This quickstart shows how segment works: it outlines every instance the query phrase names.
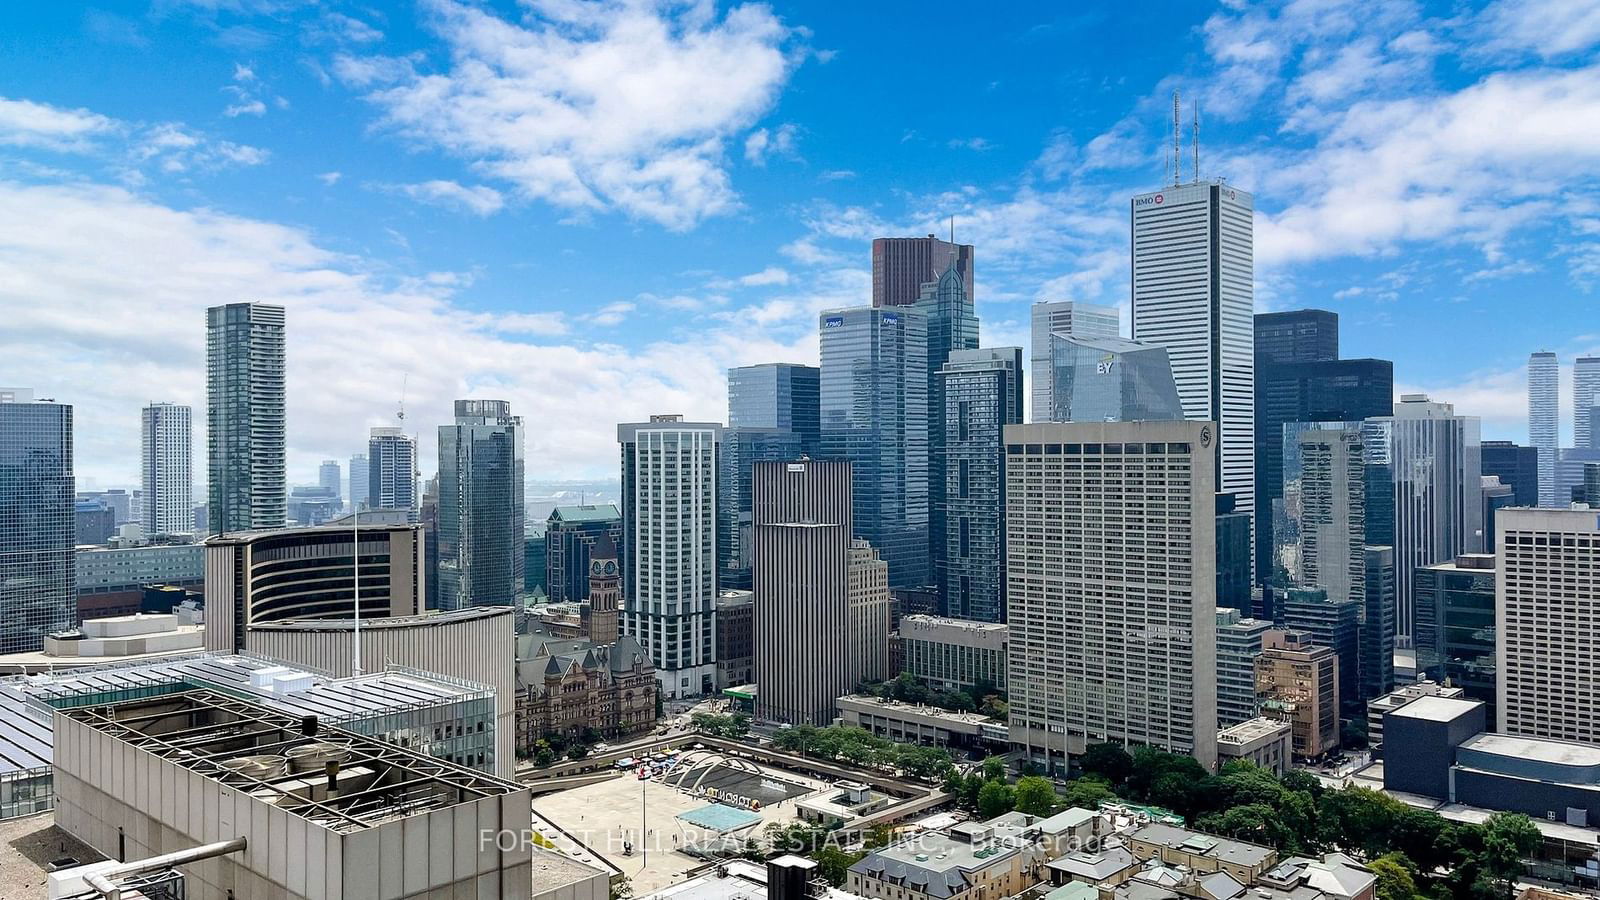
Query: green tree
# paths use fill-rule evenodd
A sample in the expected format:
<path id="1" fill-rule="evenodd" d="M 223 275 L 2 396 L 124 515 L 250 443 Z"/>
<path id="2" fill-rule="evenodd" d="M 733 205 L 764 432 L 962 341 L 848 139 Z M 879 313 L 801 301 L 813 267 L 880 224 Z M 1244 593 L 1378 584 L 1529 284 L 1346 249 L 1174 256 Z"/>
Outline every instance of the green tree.
<path id="1" fill-rule="evenodd" d="M 1005 779 L 1006 775 L 1006 768 L 1004 759 L 997 756 L 989 756 L 982 762 L 982 773 L 984 780 Z"/>
<path id="2" fill-rule="evenodd" d="M 1109 784 L 1097 777 L 1085 776 L 1070 783 L 1064 791 L 1063 800 L 1066 807 L 1096 811 L 1101 803 L 1115 800 L 1116 797 Z"/>
<path id="3" fill-rule="evenodd" d="M 1368 862 L 1368 868 L 1377 876 L 1376 887 L 1376 900 L 1418 900 L 1416 878 L 1411 862 L 1403 853 L 1391 852 Z"/>
<path id="4" fill-rule="evenodd" d="M 813 857 L 818 864 L 818 872 L 831 886 L 838 887 L 845 883 L 849 868 L 865 856 L 867 851 L 848 852 L 830 844 L 826 844 L 814 852 Z"/>
<path id="5" fill-rule="evenodd" d="M 1358 850 L 1371 859 L 1387 852 L 1394 825 L 1408 809 L 1403 803 L 1383 793 L 1365 788 L 1351 786 L 1324 794 L 1319 808 L 1324 834 L 1330 842 L 1348 850 Z"/>
<path id="6" fill-rule="evenodd" d="M 991 780 L 984 783 L 978 794 L 977 806 L 979 815 L 986 820 L 1013 810 L 1015 803 L 1014 790 L 1002 780 Z"/>
<path id="7" fill-rule="evenodd" d="M 1275 848 L 1281 852 L 1292 842 L 1293 836 L 1284 825 L 1276 810 L 1264 804 L 1246 804 L 1201 817 L 1195 823 L 1196 829 Z"/>
<path id="8" fill-rule="evenodd" d="M 1432 811 L 1409 808 L 1399 814 L 1392 824 L 1388 841 L 1390 847 L 1402 854 L 1421 872 L 1430 872 L 1450 864 L 1457 847 L 1454 827 L 1440 816 Z"/>
<path id="9" fill-rule="evenodd" d="M 1494 882 L 1503 886 L 1504 893 L 1509 893 L 1512 883 L 1523 873 L 1525 860 L 1537 850 L 1542 841 L 1542 836 L 1530 818 L 1520 813 L 1499 812 L 1490 816 L 1484 824 L 1484 847 L 1480 857 L 1484 874 Z"/>
<path id="10" fill-rule="evenodd" d="M 1014 788 L 1014 807 L 1016 811 L 1043 817 L 1051 816 L 1058 809 L 1058 799 L 1053 784 L 1049 779 L 1038 776 L 1026 776 L 1019 779 Z"/>
<path id="11" fill-rule="evenodd" d="M 1101 776 L 1109 784 L 1114 786 L 1125 782 L 1133 772 L 1134 759 L 1123 746 L 1113 743 L 1096 743 L 1088 746 L 1080 762 L 1082 770 L 1086 773 Z"/>
<path id="12" fill-rule="evenodd" d="M 634 896 L 631 881 L 628 877 L 624 875 L 611 882 L 609 893 L 610 900 L 630 900 Z"/>

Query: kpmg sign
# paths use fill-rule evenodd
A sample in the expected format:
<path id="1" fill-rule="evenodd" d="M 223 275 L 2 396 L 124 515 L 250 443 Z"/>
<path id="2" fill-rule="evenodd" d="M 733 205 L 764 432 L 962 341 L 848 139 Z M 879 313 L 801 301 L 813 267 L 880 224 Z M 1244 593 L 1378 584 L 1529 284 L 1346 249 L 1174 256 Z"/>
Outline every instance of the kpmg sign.
<path id="1" fill-rule="evenodd" d="M 830 316 L 823 319 L 823 328 L 839 328 L 844 326 L 844 318 L 841 316 Z"/>
<path id="2" fill-rule="evenodd" d="M 896 314 L 884 314 L 882 317 L 882 325 L 898 325 L 900 322 L 900 317 Z"/>

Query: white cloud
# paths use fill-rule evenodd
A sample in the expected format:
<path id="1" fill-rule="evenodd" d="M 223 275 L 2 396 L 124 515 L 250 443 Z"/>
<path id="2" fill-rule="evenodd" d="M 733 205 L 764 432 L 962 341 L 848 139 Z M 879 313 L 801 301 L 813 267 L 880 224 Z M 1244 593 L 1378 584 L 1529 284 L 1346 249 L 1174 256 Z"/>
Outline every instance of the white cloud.
<path id="1" fill-rule="evenodd" d="M 241 115 L 262 116 L 266 113 L 266 106 L 261 100 L 253 99 L 227 106 L 224 110 L 224 115 L 230 118 L 237 117 Z"/>
<path id="2" fill-rule="evenodd" d="M 245 82 L 254 81 L 256 77 L 252 68 L 236 62 L 232 80 L 240 82 Z"/>
<path id="3" fill-rule="evenodd" d="M 948 142 L 948 146 L 953 149 L 964 149 L 981 152 L 993 149 L 995 145 L 987 139 L 982 137 L 973 137 L 964 139 L 952 139 Z"/>
<path id="4" fill-rule="evenodd" d="M 431 180 L 423 183 L 398 185 L 397 190 L 418 201 L 464 210 L 479 216 L 486 216 L 497 212 L 504 207 L 504 198 L 498 190 L 482 185 L 465 186 L 450 180 Z"/>
<path id="5" fill-rule="evenodd" d="M 325 186 L 331 186 L 337 183 L 342 178 L 342 173 L 337 171 L 331 171 L 329 172 L 321 173 L 316 176 Z"/>
<path id="6" fill-rule="evenodd" d="M 841 169 L 837 170 L 828 170 L 821 172 L 818 176 L 819 181 L 832 181 L 853 179 L 857 177 L 857 173 L 852 170 Z"/>
<path id="7" fill-rule="evenodd" d="M 725 368 L 771 359 L 815 359 L 813 327 L 786 331 L 781 338 L 743 326 L 700 325 L 679 337 L 669 330 L 634 352 L 615 347 L 590 328 L 615 324 L 634 310 L 629 302 L 601 307 L 574 340 L 565 316 L 534 301 L 516 312 L 478 311 L 459 293 L 471 280 L 446 272 L 396 282 L 376 275 L 378 263 L 321 248 L 304 230 L 209 210 L 169 208 L 119 187 L 83 183 L 40 186 L 0 181 L 0 318 L 29 340 L 8 348 L 8 367 L 29 375 L 31 387 L 76 406 L 77 468 L 80 476 L 104 483 L 131 483 L 136 477 L 138 408 L 155 396 L 204 408 L 204 309 L 216 303 L 247 299 L 284 304 L 287 312 L 290 479 L 309 477 L 319 459 L 346 457 L 362 445 L 368 425 L 388 423 L 399 380 L 408 375 L 408 412 L 422 434 L 425 472 L 432 467 L 432 424 L 449 421 L 451 401 L 466 396 L 502 397 L 531 423 L 561 423 L 559 428 L 531 428 L 527 448 L 529 476 L 606 476 L 614 473 L 615 422 L 641 420 L 652 412 L 675 411 L 714 420 L 725 412 Z M 203 447 L 204 425 L 198 420 L 194 435 Z"/>
<path id="8" fill-rule="evenodd" d="M 67 109 L 20 99 L 0 98 L 0 144 L 61 150 L 82 149 L 85 140 L 114 130 L 116 123 L 111 119 L 84 109 Z"/>
<path id="9" fill-rule="evenodd" d="M 1530 52 L 1547 59 L 1580 53 L 1600 42 L 1600 7 L 1591 0 L 1498 0 L 1484 10 L 1474 29 L 1483 42 L 1482 50 L 1486 52 Z"/>
<path id="10" fill-rule="evenodd" d="M 523 194 L 580 212 L 612 209 L 680 231 L 736 207 L 737 199 L 724 166 L 725 143 L 770 108 L 797 60 L 785 50 L 792 34 L 766 6 L 737 5 L 720 16 L 704 3 L 665 12 L 644 5 L 618 2 L 539 5 L 522 26 L 453 0 L 430 0 L 431 23 L 450 50 L 452 62 L 443 72 L 426 72 L 415 58 L 339 56 L 335 71 L 382 110 L 384 125 L 418 144 L 439 147 L 473 163 L 476 169 L 514 184 Z"/>
<path id="11" fill-rule="evenodd" d="M 771 131 L 765 128 L 758 129 L 747 137 L 744 146 L 744 153 L 747 161 L 759 166 L 764 166 L 769 156 L 780 156 L 793 158 L 797 156 L 796 146 L 799 127 L 791 123 L 786 123 Z"/>
<path id="12" fill-rule="evenodd" d="M 747 286 L 757 286 L 787 284 L 790 279 L 789 273 L 784 269 L 777 267 L 768 267 L 761 271 L 746 275 L 738 279 L 740 284 Z"/>

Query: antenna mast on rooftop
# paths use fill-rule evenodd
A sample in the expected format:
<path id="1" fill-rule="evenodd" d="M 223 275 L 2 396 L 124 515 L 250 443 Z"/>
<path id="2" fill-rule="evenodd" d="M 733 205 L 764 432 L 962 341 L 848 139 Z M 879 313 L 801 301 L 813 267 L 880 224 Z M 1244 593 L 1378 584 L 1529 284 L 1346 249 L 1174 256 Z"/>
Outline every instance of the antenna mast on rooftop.
<path id="1" fill-rule="evenodd" d="M 1194 178 L 1196 182 L 1201 181 L 1200 158 L 1200 152 L 1199 148 L 1200 140 L 1199 105 L 1196 99 L 1193 109 L 1192 156 Z"/>
<path id="2" fill-rule="evenodd" d="M 1173 186 L 1177 187 L 1181 182 L 1180 96 L 1176 88 L 1173 93 L 1172 118 L 1172 154 L 1171 159 L 1173 182 Z"/>

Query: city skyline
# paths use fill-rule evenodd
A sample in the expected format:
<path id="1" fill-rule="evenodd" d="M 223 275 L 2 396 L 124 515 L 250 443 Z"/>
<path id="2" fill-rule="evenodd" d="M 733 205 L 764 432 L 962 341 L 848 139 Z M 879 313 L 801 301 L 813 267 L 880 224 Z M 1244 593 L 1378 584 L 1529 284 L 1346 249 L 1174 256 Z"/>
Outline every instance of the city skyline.
<path id="1" fill-rule="evenodd" d="M 1582 325 L 1590 279 L 1582 209 L 1563 203 L 1553 185 L 1586 185 L 1596 151 L 1571 124 L 1594 117 L 1592 33 L 1496 3 L 1463 18 L 1426 10 L 1342 19 L 1318 31 L 1302 12 L 1195 8 L 1171 23 L 1148 12 L 1045 22 L 1001 17 L 969 61 L 986 79 L 959 79 L 949 88 L 965 119 L 903 109 L 870 123 L 845 92 L 876 91 L 872 20 L 828 10 L 743 7 L 685 23 L 681 13 L 600 9 L 572 30 L 536 18 L 513 24 L 447 4 L 336 28 L 319 10 L 257 5 L 78 18 L 53 9 L 13 12 L 10 31 L 95 53 L 103 68 L 84 74 L 35 58 L 3 62 L 7 217 L 0 225 L 11 280 L 31 288 L 0 297 L 15 326 L 37 336 L 17 364 L 53 374 L 38 390 L 77 407 L 83 487 L 135 484 L 136 409 L 152 396 L 201 407 L 203 353 L 188 325 L 205 305 L 246 300 L 282 303 L 303 328 L 290 344 L 289 479 L 307 482 L 320 459 L 348 459 L 370 426 L 388 423 L 406 373 L 416 421 L 445 421 L 456 396 L 503 395 L 532 418 L 573 422 L 565 441 L 532 441 L 528 470 L 545 478 L 601 475 L 612 423 L 667 409 L 715 420 L 726 367 L 775 360 L 815 363 L 815 312 L 870 302 L 870 239 L 931 233 L 977 247 L 976 298 L 988 342 L 1026 347 L 1030 301 L 1061 298 L 1127 307 L 1126 198 L 1161 186 L 1171 88 L 1202 107 L 1205 175 L 1224 175 L 1256 197 L 1258 308 L 1328 307 L 1346 317 L 1345 355 L 1395 360 L 1398 391 L 1425 391 L 1485 420 L 1485 437 L 1525 440 L 1525 354 L 1549 343 L 1562 359 L 1562 445 L 1571 444 L 1570 361 L 1600 344 Z M 458 122 L 468 141 L 454 145 L 387 97 L 415 97 L 415 74 L 436 74 L 467 98 L 508 78 L 503 59 L 486 59 L 491 85 L 475 85 L 446 59 L 480 28 L 501 27 L 587 53 L 619 48 L 623 16 L 638 17 L 665 77 L 737 60 L 739 76 L 692 110 L 663 99 L 661 116 L 593 143 L 541 132 L 530 146 L 497 144 L 473 121 Z M 1156 26 L 1171 36 L 1187 63 L 1131 59 L 1114 48 Z M 578 185 L 519 181 L 515 163 L 568 160 Z M 180 77 L 125 92 L 152 53 L 181 58 Z M 1528 295 L 1542 297 L 1543 317 L 1508 317 L 1494 330 L 1475 326 Z M 683 162 L 684 182 L 651 182 L 640 161 L 662 155 Z M 931 21 L 898 27 L 891 56 L 937 34 Z M 1430 354 L 1409 339 L 1420 319 L 1460 353 Z M 1423 101 L 1432 113 L 1396 133 L 1381 125 Z M 631 248 L 628 266 L 597 264 L 623 233 Z M 716 39 L 717 58 L 673 32 L 678 26 Z M 1092 47 L 1062 70 L 1054 46 Z M 1073 110 L 1019 118 L 1017 107 L 1050 109 L 1067 97 Z M 1371 50 L 1366 63 L 1333 51 L 1343 44 Z M 597 174 L 614 161 L 622 182 L 604 184 Z M 602 109 L 618 95 L 587 84 Z M 112 331 L 142 336 L 118 346 L 103 339 Z M 422 471 L 435 469 L 433 446 L 422 447 Z"/>

